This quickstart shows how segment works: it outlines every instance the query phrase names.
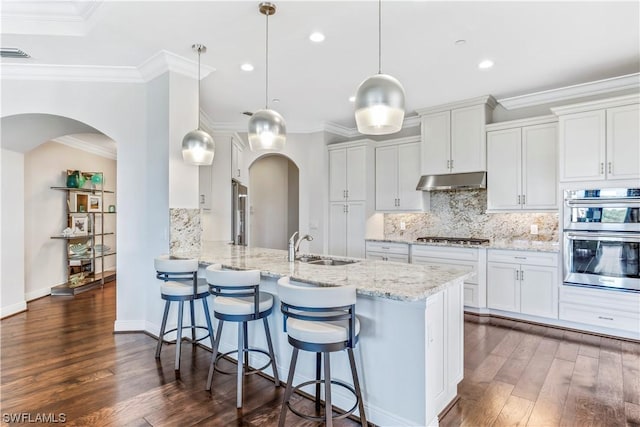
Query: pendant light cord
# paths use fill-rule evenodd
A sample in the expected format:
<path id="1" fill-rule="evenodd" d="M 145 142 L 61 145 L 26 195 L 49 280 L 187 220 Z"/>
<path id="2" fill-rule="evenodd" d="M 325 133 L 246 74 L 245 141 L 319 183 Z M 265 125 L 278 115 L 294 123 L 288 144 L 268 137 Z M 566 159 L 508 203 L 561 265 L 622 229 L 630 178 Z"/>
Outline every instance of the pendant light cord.
<path id="1" fill-rule="evenodd" d="M 198 118 L 198 130 L 200 130 L 201 126 L 200 114 L 199 109 L 200 111 L 200 101 L 199 103 L 200 97 L 200 71 L 201 65 L 200 60 L 202 47 L 200 46 L 199 45 L 197 49 L 198 53 L 198 91 L 197 98 L 198 112 L 197 110 Z"/>
<path id="2" fill-rule="evenodd" d="M 381 74 L 381 0 L 379 0 L 378 3 L 379 8 L 378 12 L 379 16 L 379 35 L 378 39 L 379 49 L 379 64 L 378 74 Z"/>
<path id="3" fill-rule="evenodd" d="M 267 10 L 266 17 L 266 34 L 265 41 L 266 39 L 265 45 L 266 57 L 265 61 L 266 65 L 265 64 L 266 71 L 265 76 L 265 109 L 268 109 L 268 101 L 269 79 L 269 69 L 268 65 L 269 49 L 269 28 L 268 19 L 270 14 Z"/>

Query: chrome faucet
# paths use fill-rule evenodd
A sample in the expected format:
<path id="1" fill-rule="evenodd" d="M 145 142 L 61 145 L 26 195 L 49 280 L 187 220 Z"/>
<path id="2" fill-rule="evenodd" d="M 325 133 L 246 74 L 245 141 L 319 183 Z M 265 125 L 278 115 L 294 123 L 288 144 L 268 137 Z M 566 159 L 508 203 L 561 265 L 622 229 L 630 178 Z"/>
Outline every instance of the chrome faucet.
<path id="1" fill-rule="evenodd" d="M 303 236 L 299 236 L 296 241 L 296 236 L 300 233 L 297 231 L 292 234 L 289 240 L 288 247 L 288 261 L 292 262 L 295 261 L 295 257 L 299 249 L 300 244 L 303 240 L 312 241 L 313 239 L 312 235 L 307 234 Z"/>

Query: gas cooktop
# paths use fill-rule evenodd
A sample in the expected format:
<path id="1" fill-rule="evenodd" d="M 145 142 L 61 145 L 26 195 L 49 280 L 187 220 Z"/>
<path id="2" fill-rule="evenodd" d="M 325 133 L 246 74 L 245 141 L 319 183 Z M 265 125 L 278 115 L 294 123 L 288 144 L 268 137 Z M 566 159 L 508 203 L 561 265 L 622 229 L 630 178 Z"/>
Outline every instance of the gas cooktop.
<path id="1" fill-rule="evenodd" d="M 449 237 L 429 236 L 424 237 L 419 237 L 415 240 L 418 242 L 429 243 L 445 243 L 465 245 L 474 246 L 479 246 L 488 244 L 490 242 L 489 239 L 470 238 L 458 237 Z"/>

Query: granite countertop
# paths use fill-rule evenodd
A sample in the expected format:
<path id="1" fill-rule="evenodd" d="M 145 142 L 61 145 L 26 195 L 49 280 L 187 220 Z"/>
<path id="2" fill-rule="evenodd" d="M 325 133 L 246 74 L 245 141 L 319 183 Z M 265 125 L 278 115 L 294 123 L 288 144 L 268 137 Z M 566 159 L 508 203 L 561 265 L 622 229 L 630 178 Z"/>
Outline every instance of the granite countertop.
<path id="1" fill-rule="evenodd" d="M 226 268 L 237 269 L 259 269 L 264 276 L 277 278 L 289 275 L 292 280 L 322 286 L 355 285 L 358 294 L 402 301 L 417 301 L 422 300 L 444 289 L 459 280 L 463 280 L 473 273 L 451 266 L 428 266 L 382 261 L 376 261 L 360 259 L 355 263 L 339 266 L 314 265 L 297 261 L 287 262 L 287 251 L 282 250 L 237 246 L 222 242 L 203 242 L 201 253 L 173 253 L 172 255 L 182 257 L 197 257 L 201 264 L 208 265 L 218 263 Z M 341 257 L 330 257 L 336 259 Z"/>
<path id="2" fill-rule="evenodd" d="M 471 245 L 452 243 L 419 242 L 399 239 L 366 239 L 366 241 L 392 243 L 401 243 L 413 245 L 440 246 L 449 247 L 472 248 L 500 249 L 509 250 L 535 251 L 540 252 L 559 252 L 559 242 L 545 241 L 515 240 L 501 240 L 491 241 L 487 244 L 479 245 Z"/>

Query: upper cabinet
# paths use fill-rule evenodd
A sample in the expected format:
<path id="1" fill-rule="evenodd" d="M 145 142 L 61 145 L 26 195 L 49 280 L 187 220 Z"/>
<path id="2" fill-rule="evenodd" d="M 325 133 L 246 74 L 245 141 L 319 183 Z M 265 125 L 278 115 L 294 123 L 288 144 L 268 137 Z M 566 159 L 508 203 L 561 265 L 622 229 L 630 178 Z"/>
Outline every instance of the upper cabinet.
<path id="1" fill-rule="evenodd" d="M 338 148 L 329 147 L 329 195 L 330 201 L 366 200 L 366 178 L 367 147 L 363 145 Z"/>
<path id="2" fill-rule="evenodd" d="M 486 143 L 485 124 L 490 122 L 496 103 L 495 99 L 489 95 L 479 98 L 441 106 L 416 110 L 421 117 L 422 134 L 421 175 L 473 172 L 486 170 Z"/>
<path id="3" fill-rule="evenodd" d="M 640 178 L 640 116 L 638 95 L 626 96 L 562 107 L 553 108 L 552 111 L 559 116 L 560 160 L 560 182 L 620 180 L 634 180 Z"/>
<path id="4" fill-rule="evenodd" d="M 420 174 L 420 146 L 419 137 L 410 137 L 383 143 L 376 147 L 375 154 L 375 198 L 377 211 L 419 211 L 423 209 L 424 192 L 416 190 L 416 184 Z"/>
<path id="5" fill-rule="evenodd" d="M 557 118 L 552 115 L 538 118 L 497 123 L 487 126 L 487 169 L 488 173 L 487 194 L 487 211 L 531 211 L 542 210 L 546 211 L 558 209 L 558 169 Z"/>

